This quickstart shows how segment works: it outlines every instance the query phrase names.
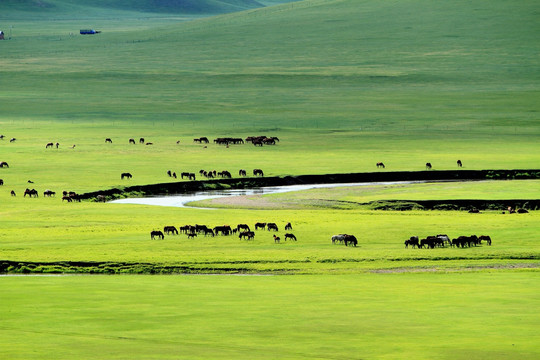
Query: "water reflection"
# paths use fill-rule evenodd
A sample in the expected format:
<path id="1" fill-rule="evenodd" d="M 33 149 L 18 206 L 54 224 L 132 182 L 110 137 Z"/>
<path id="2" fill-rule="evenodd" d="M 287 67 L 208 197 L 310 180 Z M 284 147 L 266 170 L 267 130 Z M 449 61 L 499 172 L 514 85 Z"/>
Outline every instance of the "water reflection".
<path id="1" fill-rule="evenodd" d="M 235 196 L 258 195 L 280 193 L 313 189 L 322 188 L 348 187 L 355 186 L 370 186 L 393 185 L 406 184 L 423 183 L 426 181 L 404 181 L 402 182 L 373 182 L 351 183 L 317 184 L 292 185 L 284 186 L 280 186 L 264 187 L 248 189 L 211 190 L 191 193 L 141 198 L 132 198 L 120 199 L 112 201 L 109 203 L 148 205 L 178 207 L 191 207 L 186 205 L 191 202 L 224 197 L 229 196 Z M 203 209 L 199 207 L 192 207 L 194 208 Z"/>

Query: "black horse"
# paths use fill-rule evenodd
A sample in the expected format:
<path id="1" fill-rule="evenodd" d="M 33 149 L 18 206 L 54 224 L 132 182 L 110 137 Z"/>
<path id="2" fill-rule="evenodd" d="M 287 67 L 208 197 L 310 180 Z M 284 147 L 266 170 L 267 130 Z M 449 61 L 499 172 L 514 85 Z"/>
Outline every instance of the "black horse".
<path id="1" fill-rule="evenodd" d="M 285 237 L 285 241 L 289 240 L 288 239 L 292 240 L 297 241 L 297 239 L 295 235 L 291 233 L 286 233 L 284 239 Z"/>
<path id="2" fill-rule="evenodd" d="M 432 169 L 432 165 L 429 161 L 427 164 L 426 162 L 426 166 L 425 164 L 427 170 L 428 170 Z"/>
<path id="3" fill-rule="evenodd" d="M 344 244 L 347 246 L 351 245 L 356 247 L 358 243 L 357 238 L 353 235 L 347 235 L 347 233 L 344 237 Z"/>
<path id="4" fill-rule="evenodd" d="M 262 176 L 260 177 L 264 176 L 264 174 L 262 170 L 260 169 L 254 169 L 253 171 L 253 175 L 256 176 Z"/>
<path id="5" fill-rule="evenodd" d="M 128 173 L 122 173 L 121 175 L 121 179 L 128 178 L 126 179 L 130 179 L 132 178 L 132 174 Z"/>
<path id="6" fill-rule="evenodd" d="M 152 240 L 157 237 L 159 239 L 164 239 L 164 235 L 162 231 L 151 231 L 150 235 Z"/>
<path id="7" fill-rule="evenodd" d="M 383 162 L 377 162 L 376 166 L 378 167 L 376 168 L 385 168 L 385 166 Z"/>
<path id="8" fill-rule="evenodd" d="M 292 226 L 290 222 L 288 222 L 285 226 L 285 230 L 292 230 Z"/>

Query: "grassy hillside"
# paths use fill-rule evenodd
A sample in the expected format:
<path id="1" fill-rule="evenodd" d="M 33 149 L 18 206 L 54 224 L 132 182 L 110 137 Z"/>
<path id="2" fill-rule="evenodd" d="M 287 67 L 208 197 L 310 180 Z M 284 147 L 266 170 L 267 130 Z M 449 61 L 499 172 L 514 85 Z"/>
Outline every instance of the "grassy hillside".
<path id="1" fill-rule="evenodd" d="M 441 130 L 513 131 L 517 126 L 526 133 L 537 131 L 538 93 L 538 29 L 536 1 L 524 1 L 516 5 L 504 1 L 482 2 L 470 1 L 436 2 L 417 0 L 383 2 L 373 1 L 327 1 L 313 0 L 163 27 L 158 24 L 92 21 L 92 25 L 104 32 L 96 37 L 68 37 L 69 32 L 77 31 L 83 24 L 49 23 L 15 24 L 15 41 L 1 44 L 6 54 L 0 80 L 2 96 L 10 98 L 1 115 L 3 119 L 30 117 L 34 119 L 117 120 L 129 118 L 151 121 L 184 119 L 225 123 L 234 120 L 248 126 L 254 123 L 288 126 L 368 129 L 375 126 L 386 131 L 402 131 L 404 126 Z"/>
<path id="2" fill-rule="evenodd" d="M 0 19 L 13 20 L 13 19 L 38 18 L 48 19 L 55 18 L 71 19 L 82 18 L 109 18 L 121 16 L 132 16 L 146 14 L 166 14 L 187 15 L 191 14 L 202 15 L 218 14 L 239 11 L 266 6 L 255 0 L 132 0 L 115 0 L 111 1 L 105 0 L 84 1 L 80 0 L 3 0 L 0 4 Z"/>

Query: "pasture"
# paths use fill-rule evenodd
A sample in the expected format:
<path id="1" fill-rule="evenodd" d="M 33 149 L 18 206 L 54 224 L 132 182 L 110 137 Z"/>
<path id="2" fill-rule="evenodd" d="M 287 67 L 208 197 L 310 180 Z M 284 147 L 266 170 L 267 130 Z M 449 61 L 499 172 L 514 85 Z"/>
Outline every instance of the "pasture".
<path id="1" fill-rule="evenodd" d="M 500 211 L 379 211 L 361 204 L 372 200 L 539 199 L 538 180 L 524 180 L 377 186 L 319 190 L 208 201 L 196 204 L 219 209 L 176 208 L 62 201 L 62 191 L 87 192 L 125 186 L 173 181 L 166 172 L 230 171 L 262 169 L 266 176 L 384 171 L 420 171 L 430 162 L 435 170 L 457 169 L 456 160 L 462 160 L 464 169 L 540 169 L 539 87 L 537 2 L 455 1 L 451 3 L 411 0 L 397 2 L 308 0 L 224 15 L 146 13 L 134 8 L 106 9 L 76 1 L 51 1 L 57 6 L 55 19 L 45 11 L 26 12 L 12 4 L 1 4 L 0 29 L 13 38 L 0 42 L 0 135 L 0 160 L 10 164 L 0 169 L 0 263 L 10 261 L 7 272 L 49 274 L 53 276 L 0 276 L 2 318 L 0 356 L 7 358 L 311 358 L 538 359 L 538 274 L 540 215 L 536 209 L 527 214 L 504 214 Z M 150 232 L 167 226 L 245 224 L 252 226 L 257 222 L 276 222 L 280 231 L 256 230 L 253 242 L 229 236 L 187 238 L 185 233 L 151 241 Z M 464 248 L 406 249 L 403 242 L 411 236 L 437 235 L 490 235 L 494 244 Z M 216 145 L 211 139 L 227 136 L 244 138 L 262 135 L 280 137 L 276 146 Z M 355 234 L 358 247 L 330 243 L 332 234 Z M 291 222 L 298 242 L 284 241 L 286 222 Z M 78 36 L 81 28 L 102 30 L 98 36 Z M 61 273 L 117 274 L 113 276 L 54 276 Z M 36 188 L 40 197 L 23 197 L 26 188 Z M 128 143 L 143 136 L 150 145 Z M 203 136 L 210 138 L 209 145 L 192 141 Z M 57 193 L 53 198 L 42 195 L 47 188 Z M 135 274 L 205 274 L 157 276 Z M 223 274 L 268 275 L 275 276 L 231 276 Z"/>

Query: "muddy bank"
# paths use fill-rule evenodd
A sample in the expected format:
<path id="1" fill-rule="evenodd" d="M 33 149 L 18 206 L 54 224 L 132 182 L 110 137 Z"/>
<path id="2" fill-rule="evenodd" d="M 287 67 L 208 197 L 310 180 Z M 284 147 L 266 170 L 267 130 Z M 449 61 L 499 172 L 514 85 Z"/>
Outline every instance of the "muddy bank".
<path id="1" fill-rule="evenodd" d="M 276 177 L 255 177 L 190 181 L 180 181 L 165 183 L 132 186 L 85 193 L 80 195 L 80 199 L 92 199 L 97 201 L 99 195 L 102 201 L 130 197 L 136 197 L 178 194 L 209 190 L 257 188 L 261 187 L 309 184 L 321 184 L 367 182 L 414 181 L 469 180 L 501 180 L 524 179 L 540 179 L 540 169 L 525 169 L 523 170 L 468 170 L 422 171 L 412 172 L 400 171 L 396 172 L 384 171 L 365 173 L 356 173 L 288 176 Z"/>

